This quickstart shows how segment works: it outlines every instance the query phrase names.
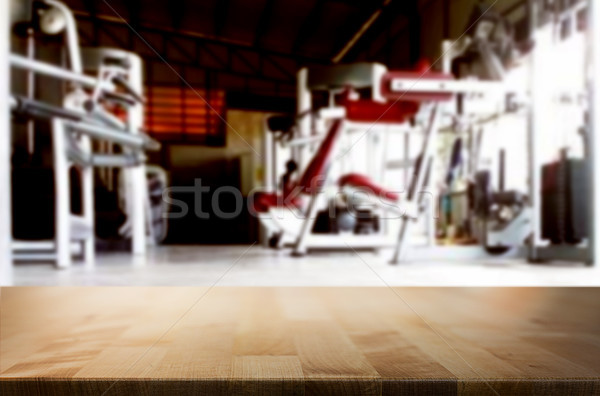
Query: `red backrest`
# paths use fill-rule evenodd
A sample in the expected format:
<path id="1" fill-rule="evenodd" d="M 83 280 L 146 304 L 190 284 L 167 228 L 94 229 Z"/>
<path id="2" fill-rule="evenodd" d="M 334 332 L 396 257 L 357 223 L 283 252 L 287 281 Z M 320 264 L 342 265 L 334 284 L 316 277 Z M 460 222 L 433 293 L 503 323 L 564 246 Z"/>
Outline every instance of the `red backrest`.
<path id="1" fill-rule="evenodd" d="M 360 99 L 355 101 L 346 100 L 342 103 L 346 109 L 346 116 L 349 120 L 358 122 L 399 123 L 403 123 L 418 112 L 420 106 L 419 102 L 405 101 L 400 100 L 396 102 L 384 103 L 380 103 L 369 100 Z"/>
<path id="2" fill-rule="evenodd" d="M 303 193 L 309 194 L 313 194 L 318 192 L 322 186 L 326 169 L 328 165 L 336 141 L 342 129 L 343 121 L 339 119 L 333 120 L 333 122 L 325 138 L 321 143 L 319 148 L 299 180 L 297 185 Z"/>

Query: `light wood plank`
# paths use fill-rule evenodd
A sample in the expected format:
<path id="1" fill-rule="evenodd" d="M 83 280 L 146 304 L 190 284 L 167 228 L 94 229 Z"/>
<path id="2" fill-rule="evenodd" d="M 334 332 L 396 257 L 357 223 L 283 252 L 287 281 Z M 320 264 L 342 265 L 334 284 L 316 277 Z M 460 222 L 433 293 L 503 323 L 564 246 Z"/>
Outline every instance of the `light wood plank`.
<path id="1" fill-rule="evenodd" d="M 433 394 L 437 395 L 536 394 L 600 394 L 600 289 L 550 288 L 303 288 L 4 288 L 0 295 L 0 391 L 3 395 L 104 394 L 110 395 L 223 394 Z"/>
<path id="2" fill-rule="evenodd" d="M 300 361 L 296 356 L 262 356 L 235 356 L 231 376 L 232 379 L 229 390 L 232 394 L 238 395 L 249 394 L 273 394 L 300 395 L 304 394 L 304 378 Z"/>

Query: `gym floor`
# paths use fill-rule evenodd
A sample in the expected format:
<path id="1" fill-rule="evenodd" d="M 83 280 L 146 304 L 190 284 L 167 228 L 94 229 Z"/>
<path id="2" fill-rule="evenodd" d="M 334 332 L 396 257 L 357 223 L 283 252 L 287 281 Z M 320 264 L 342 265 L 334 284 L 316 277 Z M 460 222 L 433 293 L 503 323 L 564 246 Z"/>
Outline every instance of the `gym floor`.
<path id="1" fill-rule="evenodd" d="M 497 258 L 482 260 L 422 260 L 408 261 L 392 267 L 388 262 L 392 252 L 386 250 L 351 252 L 317 252 L 302 258 L 291 257 L 288 250 L 277 251 L 256 245 L 240 246 L 164 246 L 152 248 L 145 260 L 137 260 L 128 254 L 98 254 L 94 268 L 75 263 L 71 268 L 60 270 L 50 263 L 21 263 L 14 266 L 14 281 L 16 286 L 84 286 L 88 285 L 107 286 L 296 286 L 535 286 L 600 286 L 600 267 L 588 267 L 581 264 L 554 262 L 541 265 L 530 264 L 521 259 L 507 258 Z"/>

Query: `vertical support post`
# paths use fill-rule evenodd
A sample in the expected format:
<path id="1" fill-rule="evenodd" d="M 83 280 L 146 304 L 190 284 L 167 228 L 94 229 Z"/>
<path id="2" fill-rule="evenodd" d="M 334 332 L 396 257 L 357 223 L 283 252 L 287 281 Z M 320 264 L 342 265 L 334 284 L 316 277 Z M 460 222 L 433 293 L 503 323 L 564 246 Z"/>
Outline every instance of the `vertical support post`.
<path id="1" fill-rule="evenodd" d="M 467 169 L 467 173 L 468 177 L 474 177 L 477 170 L 475 152 L 476 154 L 476 134 L 473 126 L 470 124 L 467 128 L 467 146 L 468 150 Z M 461 123 L 462 126 L 462 120 Z"/>
<path id="2" fill-rule="evenodd" d="M 546 45 L 545 38 L 537 27 L 538 5 L 537 0 L 529 0 L 530 22 L 530 32 L 531 38 L 535 43 L 530 62 L 530 92 L 531 102 L 529 112 L 528 129 L 529 173 L 529 192 L 531 211 L 531 237 L 528 257 L 529 261 L 535 262 L 539 260 L 539 248 L 542 242 L 541 237 L 541 154 L 539 142 L 544 133 L 544 117 L 548 117 L 546 92 L 548 83 L 545 79 L 548 75 L 542 71 L 546 66 L 543 62 L 544 53 Z"/>
<path id="3" fill-rule="evenodd" d="M 403 188 L 408 190 L 409 182 L 409 171 L 410 165 L 409 167 L 410 155 L 410 130 L 406 130 L 404 133 L 404 140 L 403 161 L 404 159 L 403 168 Z"/>
<path id="4" fill-rule="evenodd" d="M 270 144 L 271 150 L 271 158 L 270 160 L 272 165 L 271 168 L 271 182 L 273 187 L 273 191 L 276 191 L 278 186 L 279 180 L 278 173 L 277 173 L 279 161 L 277 141 L 276 143 L 272 137 Z"/>
<path id="5" fill-rule="evenodd" d="M 293 255 L 299 257 L 304 256 L 307 251 L 308 239 L 309 239 L 317 216 L 319 205 L 318 205 L 324 195 L 324 191 L 318 191 L 311 196 L 308 208 L 306 212 L 306 217 L 303 221 L 301 229 L 294 245 Z"/>
<path id="6" fill-rule="evenodd" d="M 12 261 L 11 238 L 12 233 L 11 228 L 11 185 L 10 180 L 11 176 L 10 156 L 12 144 L 11 139 L 10 108 L 9 104 L 10 90 L 10 69 L 9 65 L 10 41 L 10 2 L 4 2 L 4 12 L 0 14 L 0 130 L 4 132 L 0 134 L 0 191 L 4 191 L 0 196 L 0 286 L 7 286 L 12 285 L 13 281 L 12 277 L 13 273 Z"/>
<path id="7" fill-rule="evenodd" d="M 600 210 L 594 206 L 600 201 L 600 98 L 600 3 L 596 0 L 589 0 L 589 7 L 588 11 L 589 21 L 589 31 L 588 48 L 590 52 L 590 58 L 592 70 L 591 77 L 589 82 L 590 110 L 589 118 L 590 122 L 588 137 L 589 194 L 588 201 L 589 205 L 588 238 L 588 264 L 598 266 L 600 251 L 600 233 L 597 226 L 600 225 Z"/>
<path id="8" fill-rule="evenodd" d="M 66 148 L 66 130 L 64 122 L 57 117 L 52 120 L 52 139 L 54 162 L 55 194 L 55 242 L 56 262 L 57 268 L 68 268 L 71 264 L 71 220 L 69 166 Z"/>
<path id="9" fill-rule="evenodd" d="M 140 165 L 126 170 L 126 177 L 130 186 L 130 206 L 129 214 L 131 218 L 132 248 L 132 254 L 141 256 L 146 254 L 146 213 L 149 208 L 149 200 L 147 183 L 145 165 Z M 142 62 L 140 57 L 134 54 L 130 54 L 130 60 L 129 81 L 132 87 L 138 92 L 142 93 L 143 89 Z M 139 133 L 144 124 L 144 110 L 142 104 L 137 103 L 129 110 L 128 120 L 130 133 L 135 134 Z"/>
<path id="10" fill-rule="evenodd" d="M 33 155 L 35 148 L 35 123 L 33 119 L 29 119 L 27 122 L 27 138 L 28 154 Z M 27 58 L 30 60 L 34 60 L 35 56 L 35 43 L 34 32 L 33 28 L 28 28 L 27 33 Z M 27 95 L 28 99 L 34 99 L 35 91 L 35 73 L 31 70 L 27 70 Z"/>
<path id="11" fill-rule="evenodd" d="M 434 195 L 432 191 L 428 191 L 426 201 L 426 246 L 430 248 L 435 247 L 436 237 L 436 200 Z M 431 183 L 426 187 L 431 190 Z M 432 169 L 434 166 L 432 162 Z M 430 179 L 432 176 L 430 174 Z M 430 171 L 433 172 L 433 169 Z"/>
<path id="12" fill-rule="evenodd" d="M 454 42 L 450 40 L 442 40 L 442 72 L 448 74 L 452 73 L 452 66 L 453 54 L 452 49 Z"/>
<path id="13" fill-rule="evenodd" d="M 366 163 L 367 169 L 367 174 L 372 175 L 376 175 L 378 174 L 375 162 L 375 158 L 378 158 L 376 148 L 377 142 L 379 139 L 380 131 L 376 129 L 377 125 L 367 130 L 367 139 L 366 156 L 367 160 Z M 381 180 L 377 180 L 378 184 L 382 182 Z"/>
<path id="14" fill-rule="evenodd" d="M 273 133 L 268 129 L 267 119 L 265 119 L 264 121 L 263 158 L 263 179 L 264 187 L 266 191 L 272 192 L 276 191 L 277 184 L 276 183 L 276 172 L 275 168 L 277 164 L 274 161 L 274 138 Z"/>
<path id="15" fill-rule="evenodd" d="M 263 123 L 263 148 L 262 152 L 263 170 L 263 182 L 265 191 L 274 192 L 277 190 L 276 175 L 276 171 L 277 161 L 275 156 L 274 135 L 268 128 L 268 121 L 266 116 Z M 260 226 L 259 233 L 259 239 L 264 247 L 269 247 L 269 239 L 271 235 L 270 229 L 260 222 L 259 221 Z"/>
<path id="16" fill-rule="evenodd" d="M 95 226 L 94 187 L 94 170 L 93 166 L 87 166 L 82 169 L 82 206 L 85 223 L 90 229 L 83 242 L 83 255 L 84 261 L 87 266 L 93 266 L 95 259 Z M 85 153 L 92 154 L 92 146 L 91 139 L 86 136 L 82 136 L 80 145 Z"/>
<path id="17" fill-rule="evenodd" d="M 435 154 L 437 139 L 434 139 L 431 157 L 428 168 L 426 170 L 426 183 L 423 189 L 423 194 L 426 195 L 426 228 L 426 246 L 430 248 L 434 248 L 436 241 L 436 235 L 437 205 L 438 199 L 435 189 L 435 180 L 438 180 L 436 161 L 438 156 Z"/>
<path id="18" fill-rule="evenodd" d="M 428 127 L 426 131 L 421 152 L 421 158 L 420 163 L 415 169 L 409 190 L 406 204 L 409 210 L 417 207 L 419 211 L 423 199 L 426 177 L 430 166 L 433 166 L 433 157 L 434 149 L 439 127 L 439 104 L 435 104 L 432 109 Z M 405 251 L 407 240 L 410 236 L 410 227 L 415 219 L 408 217 L 412 214 L 409 213 L 401 217 L 401 225 L 393 256 L 390 264 L 397 264 L 403 257 Z"/>
<path id="19" fill-rule="evenodd" d="M 312 117 L 309 113 L 312 108 L 312 98 L 311 93 L 307 86 L 308 82 L 308 74 L 309 72 L 307 68 L 301 68 L 297 75 L 297 114 L 301 116 L 298 128 L 299 138 L 307 137 L 311 135 L 311 127 Z M 308 155 L 303 152 L 308 150 L 310 145 L 305 145 L 301 146 L 293 147 L 292 157 L 296 162 L 300 169 L 304 169 Z"/>

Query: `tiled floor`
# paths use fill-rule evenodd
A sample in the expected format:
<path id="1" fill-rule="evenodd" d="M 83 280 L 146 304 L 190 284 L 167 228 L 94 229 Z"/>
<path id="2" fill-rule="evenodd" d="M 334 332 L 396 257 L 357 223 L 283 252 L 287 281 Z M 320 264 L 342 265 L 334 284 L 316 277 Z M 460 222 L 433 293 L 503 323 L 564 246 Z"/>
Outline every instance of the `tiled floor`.
<path id="1" fill-rule="evenodd" d="M 300 258 L 291 257 L 288 251 L 275 251 L 256 245 L 251 247 L 245 246 L 165 246 L 152 249 L 146 259 L 135 259 L 125 254 L 110 254 L 98 255 L 94 268 L 88 268 L 80 264 L 75 264 L 69 269 L 58 270 L 51 264 L 17 264 L 14 269 L 13 281 L 14 285 L 114 285 L 118 286 L 139 285 L 154 285 L 175 286 L 186 285 L 253 286 L 407 286 L 600 286 L 600 268 L 591 268 L 580 264 L 560 263 L 533 265 L 518 259 L 510 259 L 410 261 L 392 267 L 388 262 L 392 252 L 351 252 L 317 253 Z"/>

